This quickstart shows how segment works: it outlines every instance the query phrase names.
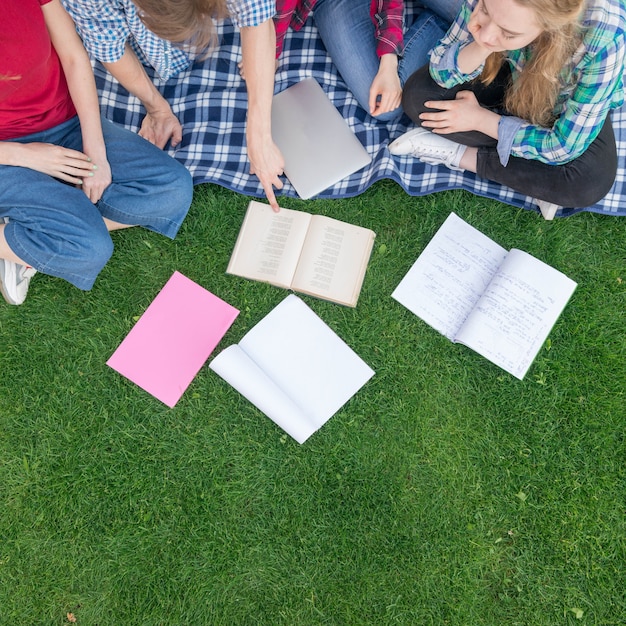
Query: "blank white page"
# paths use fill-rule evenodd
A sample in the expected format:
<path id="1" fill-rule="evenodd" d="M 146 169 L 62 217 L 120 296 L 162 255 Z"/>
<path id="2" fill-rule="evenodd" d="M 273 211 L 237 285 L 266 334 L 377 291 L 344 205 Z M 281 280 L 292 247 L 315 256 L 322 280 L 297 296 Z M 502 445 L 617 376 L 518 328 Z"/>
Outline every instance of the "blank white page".
<path id="1" fill-rule="evenodd" d="M 308 416 L 318 429 L 331 417 L 374 375 L 374 371 L 325 323 L 297 295 L 291 294 L 286 298 L 244 336 L 239 345 L 282 391 Z"/>

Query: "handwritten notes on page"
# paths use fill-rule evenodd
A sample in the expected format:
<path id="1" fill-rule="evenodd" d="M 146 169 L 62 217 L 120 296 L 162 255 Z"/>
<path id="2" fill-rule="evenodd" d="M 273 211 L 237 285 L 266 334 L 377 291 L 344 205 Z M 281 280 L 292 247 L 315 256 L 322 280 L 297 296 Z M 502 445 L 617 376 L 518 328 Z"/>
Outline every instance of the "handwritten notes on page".
<path id="1" fill-rule="evenodd" d="M 495 242 L 457 216 L 452 212 L 395 290 L 391 296 L 452 341 L 466 345 L 518 378 L 523 378 L 576 287 L 575 282 L 551 266 L 520 250 L 507 251 Z"/>

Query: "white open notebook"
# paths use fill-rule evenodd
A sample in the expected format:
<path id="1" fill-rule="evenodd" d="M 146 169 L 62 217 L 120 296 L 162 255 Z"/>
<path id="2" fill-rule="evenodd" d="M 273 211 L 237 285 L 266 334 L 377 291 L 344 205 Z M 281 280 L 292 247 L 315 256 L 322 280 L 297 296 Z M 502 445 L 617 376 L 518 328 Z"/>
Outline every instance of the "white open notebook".
<path id="1" fill-rule="evenodd" d="M 302 443 L 323 425 L 373 376 L 374 372 L 352 349 L 296 295 L 290 294 L 243 337 L 239 344 L 231 345 L 214 358 L 209 367 L 218 374 L 298 442 Z"/>

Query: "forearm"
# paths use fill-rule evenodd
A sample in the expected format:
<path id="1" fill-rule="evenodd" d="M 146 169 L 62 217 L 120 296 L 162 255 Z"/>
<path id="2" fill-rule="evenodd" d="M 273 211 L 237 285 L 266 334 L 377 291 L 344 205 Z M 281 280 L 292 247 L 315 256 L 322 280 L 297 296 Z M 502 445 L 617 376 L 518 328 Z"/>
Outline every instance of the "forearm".
<path id="1" fill-rule="evenodd" d="M 164 110 L 170 110 L 170 105 L 163 97 L 147 74 L 143 66 L 128 43 L 125 45 L 125 51 L 122 57 L 116 62 L 104 62 L 103 65 L 118 82 L 131 94 L 138 98 L 146 110 L 150 114 Z"/>
<path id="2" fill-rule="evenodd" d="M 480 114 L 476 120 L 476 127 L 474 130 L 478 131 L 494 139 L 498 139 L 499 124 L 501 117 L 500 115 L 489 109 L 485 108 L 481 108 Z"/>
<path id="3" fill-rule="evenodd" d="M 435 82 L 443 87 L 451 88 L 476 78 L 482 67 L 477 63 L 478 59 L 467 59 L 465 64 L 469 71 L 462 71 L 459 66 L 459 58 L 465 48 L 474 43 L 468 29 L 468 25 L 472 12 L 477 0 L 466 0 L 462 5 L 461 9 L 455 21 L 446 34 L 434 48 L 431 52 L 429 65 L 430 73 Z"/>
<path id="4" fill-rule="evenodd" d="M 271 108 L 274 89 L 275 57 L 275 34 L 273 20 L 270 19 L 258 26 L 252 27 L 245 27 L 241 29 L 242 52 L 242 63 L 248 95 L 248 107 L 247 132 L 248 140 L 271 141 Z"/>
<path id="5" fill-rule="evenodd" d="M 112 62 L 103 62 L 104 66 L 119 83 L 130 93 L 139 99 L 146 110 L 146 114 L 138 132 L 141 136 L 162 149 L 170 142 L 171 147 L 177 146 L 182 139 L 182 128 L 169 103 L 157 89 L 139 60 L 128 43 L 126 43 L 124 53 L 118 61 Z"/>
<path id="6" fill-rule="evenodd" d="M 102 131 L 99 103 L 91 66 L 85 54 L 84 62 L 77 60 L 69 64 L 71 68 L 67 68 L 64 63 L 64 71 L 67 77 L 68 88 L 79 118 L 83 143 L 83 151 L 96 162 L 106 159 L 106 151 Z"/>
<path id="7" fill-rule="evenodd" d="M 51 3 L 43 6 L 44 14 L 53 45 L 59 57 L 66 79 L 70 95 L 80 120 L 84 152 L 94 160 L 107 159 L 101 127 L 99 103 L 92 67 L 87 54 L 70 18 L 63 8 L 57 3 Z"/>
<path id="8" fill-rule="evenodd" d="M 382 73 L 386 75 L 397 74 L 398 70 L 398 58 L 396 54 L 388 53 L 380 56 L 379 61 L 379 73 Z"/>
<path id="9" fill-rule="evenodd" d="M 17 142 L 7 141 L 0 141 L 0 165 L 15 166 L 24 166 L 20 158 L 20 149 L 23 144 Z"/>
<path id="10" fill-rule="evenodd" d="M 464 74 L 471 74 L 483 66 L 490 52 L 473 41 L 459 50 L 457 58 L 457 66 L 459 71 Z"/>
<path id="11" fill-rule="evenodd" d="M 248 111 L 246 133 L 248 158 L 250 162 L 250 172 L 258 177 L 270 204 L 275 211 L 279 211 L 273 188 L 282 188 L 281 176 L 284 169 L 284 160 L 272 137 L 271 126 L 271 111 L 274 86 L 275 58 L 275 32 L 273 20 L 270 18 L 257 26 L 241 27 L 242 53 L 242 66 L 248 94 Z"/>

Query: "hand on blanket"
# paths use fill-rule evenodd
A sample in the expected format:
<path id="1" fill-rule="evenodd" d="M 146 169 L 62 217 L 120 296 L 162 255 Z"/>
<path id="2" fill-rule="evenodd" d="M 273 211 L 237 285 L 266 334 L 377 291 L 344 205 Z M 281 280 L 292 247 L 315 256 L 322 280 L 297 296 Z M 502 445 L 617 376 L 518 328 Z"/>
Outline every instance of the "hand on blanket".
<path id="1" fill-rule="evenodd" d="M 258 177 L 265 192 L 267 198 L 273 210 L 277 213 L 280 209 L 275 197 L 273 186 L 277 189 L 282 189 L 283 184 L 279 177 L 283 174 L 284 160 L 280 151 L 273 141 L 252 141 L 249 137 L 248 142 L 248 156 L 251 164 L 250 173 Z"/>
<path id="2" fill-rule="evenodd" d="M 138 134 L 163 150 L 169 139 L 171 147 L 176 147 L 182 139 L 182 126 L 177 118 L 168 106 L 168 110 L 158 110 L 147 113 L 143 120 Z"/>

